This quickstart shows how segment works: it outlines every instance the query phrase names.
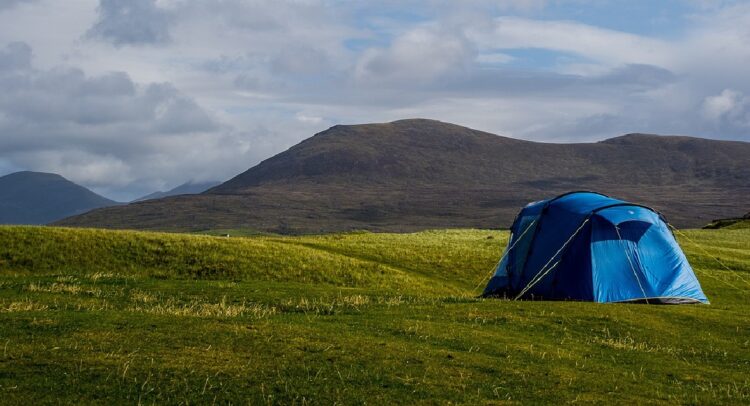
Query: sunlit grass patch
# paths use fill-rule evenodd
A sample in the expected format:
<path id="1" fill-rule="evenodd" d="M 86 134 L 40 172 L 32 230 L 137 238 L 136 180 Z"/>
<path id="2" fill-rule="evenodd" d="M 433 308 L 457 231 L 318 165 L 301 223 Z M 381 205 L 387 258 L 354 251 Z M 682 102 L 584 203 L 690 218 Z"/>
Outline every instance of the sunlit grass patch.
<path id="1" fill-rule="evenodd" d="M 245 302 L 235 303 L 230 303 L 224 297 L 219 303 L 212 303 L 195 300 L 187 302 L 181 302 L 170 298 L 163 302 L 158 302 L 148 301 L 128 307 L 128 310 L 133 312 L 184 317 L 207 317 L 230 318 L 240 317 L 263 318 L 271 316 L 277 313 L 277 309 L 263 304 Z"/>
<path id="2" fill-rule="evenodd" d="M 26 286 L 26 290 L 30 292 L 62 293 L 64 293 L 75 295 L 86 295 L 96 297 L 101 297 L 105 296 L 105 292 L 102 289 L 85 286 L 75 283 L 55 282 L 50 284 L 46 284 L 35 282 L 36 283 L 31 283 Z M 70 278 L 65 280 L 71 280 Z"/>
<path id="3" fill-rule="evenodd" d="M 36 302 L 29 299 L 20 301 L 4 302 L 0 302 L 0 313 L 26 312 L 43 311 L 48 310 L 49 306 L 45 304 Z"/>
<path id="4" fill-rule="evenodd" d="M 303 297 L 292 299 L 288 299 L 281 303 L 283 311 L 291 311 L 310 312 L 320 314 L 332 314 L 338 310 L 343 309 L 351 309 L 358 310 L 362 307 L 367 306 L 370 302 L 370 298 L 362 295 L 351 295 L 347 296 L 338 296 L 330 298 L 309 298 Z"/>
<path id="5" fill-rule="evenodd" d="M 663 352 L 672 355 L 678 355 L 679 350 L 673 347 L 656 345 L 645 342 L 640 342 L 629 336 L 619 337 L 608 337 L 592 336 L 591 341 L 595 344 L 606 346 L 614 349 L 628 351 L 635 351 L 648 353 L 655 352 Z"/>
<path id="6" fill-rule="evenodd" d="M 141 303 L 153 303 L 159 300 L 156 296 L 150 293 L 143 291 L 139 289 L 132 289 L 129 294 L 130 296 L 130 300 L 134 302 Z"/>

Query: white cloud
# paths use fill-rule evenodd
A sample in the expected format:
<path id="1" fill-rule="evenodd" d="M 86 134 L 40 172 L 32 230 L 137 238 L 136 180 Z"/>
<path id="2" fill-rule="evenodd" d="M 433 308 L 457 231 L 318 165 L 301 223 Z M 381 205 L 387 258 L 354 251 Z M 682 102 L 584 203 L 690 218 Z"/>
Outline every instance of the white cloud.
<path id="1" fill-rule="evenodd" d="M 475 30 L 468 26 L 467 35 L 481 47 L 487 49 L 522 49 L 535 48 L 574 53 L 596 61 L 607 66 L 638 63 L 669 67 L 672 61 L 672 46 L 665 41 L 617 31 L 600 28 L 580 23 L 565 21 L 535 20 L 526 18 L 510 17 L 496 18 L 492 29 Z"/>
<path id="2" fill-rule="evenodd" d="M 295 115 L 296 120 L 297 120 L 303 123 L 318 124 L 322 123 L 324 120 L 324 118 L 319 116 L 311 115 L 300 112 Z"/>
<path id="3" fill-rule="evenodd" d="M 721 94 L 713 96 L 706 97 L 703 103 L 703 112 L 710 120 L 717 120 L 735 110 L 742 102 L 744 98 L 741 93 L 726 88 Z"/>
<path id="4" fill-rule="evenodd" d="M 476 61 L 481 64 L 488 64 L 497 65 L 506 64 L 516 59 L 512 56 L 504 53 L 494 52 L 489 53 L 484 53 L 480 54 L 476 57 Z"/>
<path id="5" fill-rule="evenodd" d="M 458 33 L 447 31 L 442 31 L 436 27 L 422 27 L 409 31 L 395 39 L 389 48 L 373 48 L 366 51 L 359 60 L 356 67 L 356 77 L 359 81 L 370 82 L 400 83 L 404 82 L 419 83 L 429 82 L 441 76 L 461 70 L 474 58 L 474 54 L 469 43 Z"/>
<path id="6" fill-rule="evenodd" d="M 720 94 L 706 97 L 702 105 L 702 111 L 705 117 L 715 123 L 739 127 L 750 128 L 750 97 L 745 96 L 743 93 L 729 89 L 725 89 Z"/>

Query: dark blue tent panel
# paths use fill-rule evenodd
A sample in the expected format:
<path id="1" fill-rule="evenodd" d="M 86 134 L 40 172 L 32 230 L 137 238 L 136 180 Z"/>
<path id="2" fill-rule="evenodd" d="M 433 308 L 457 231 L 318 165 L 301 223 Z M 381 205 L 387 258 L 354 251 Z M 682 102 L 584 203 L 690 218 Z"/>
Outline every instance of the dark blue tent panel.
<path id="1" fill-rule="evenodd" d="M 502 296 L 551 300 L 575 300 L 603 302 L 692 303 L 709 303 L 694 273 L 663 217 L 652 209 L 591 192 L 574 192 L 551 199 L 529 204 L 518 215 L 511 228 L 511 238 L 501 261 L 484 291 L 483 296 Z"/>

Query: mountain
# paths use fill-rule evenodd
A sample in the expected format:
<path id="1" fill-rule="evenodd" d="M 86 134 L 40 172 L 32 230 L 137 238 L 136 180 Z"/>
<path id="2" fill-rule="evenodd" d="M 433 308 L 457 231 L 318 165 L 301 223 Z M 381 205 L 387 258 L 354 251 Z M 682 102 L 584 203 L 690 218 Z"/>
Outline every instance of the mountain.
<path id="1" fill-rule="evenodd" d="M 200 182 L 195 182 L 190 181 L 176 187 L 166 192 L 162 191 L 155 192 L 134 200 L 132 201 L 134 202 L 164 198 L 164 197 L 180 195 L 198 194 L 222 183 L 218 181 Z"/>
<path id="2" fill-rule="evenodd" d="M 86 212 L 92 209 L 120 204 L 101 196 L 56 174 L 24 171 L 0 177 L 0 224 L 44 224 Z"/>
<path id="3" fill-rule="evenodd" d="M 592 190 L 651 206 L 662 212 L 677 226 L 701 226 L 716 218 L 731 217 L 743 212 L 750 197 L 750 143 L 712 140 L 691 137 L 630 134 L 595 143 L 560 144 L 532 142 L 504 137 L 438 121 L 415 119 L 379 124 L 334 126 L 253 167 L 232 179 L 199 195 L 172 197 L 99 210 L 61 221 L 63 225 L 127 228 L 196 230 L 218 228 L 244 228 L 283 233 L 308 233 L 358 229 L 381 231 L 408 231 L 428 228 L 467 227 L 497 228 L 509 226 L 519 209 L 526 203 L 573 190 Z"/>

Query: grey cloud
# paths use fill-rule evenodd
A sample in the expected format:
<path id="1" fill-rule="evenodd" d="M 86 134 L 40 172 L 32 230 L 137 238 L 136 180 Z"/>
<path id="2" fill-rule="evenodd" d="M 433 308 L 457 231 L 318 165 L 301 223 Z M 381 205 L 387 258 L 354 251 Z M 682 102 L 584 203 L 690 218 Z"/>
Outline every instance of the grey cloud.
<path id="1" fill-rule="evenodd" d="M 271 62 L 271 66 L 273 70 L 280 73 L 301 74 L 307 74 L 323 72 L 329 67 L 330 63 L 326 54 L 320 50 L 310 47 L 306 47 L 297 46 L 297 47 L 284 49 L 275 56 Z"/>
<path id="2" fill-rule="evenodd" d="M 13 63 L 14 70 L 0 70 L 0 148 L 2 157 L 9 166 L 57 172 L 93 187 L 123 187 L 136 183 L 151 184 L 151 176 L 161 178 L 170 172 L 178 183 L 185 175 L 183 166 L 192 164 L 186 157 L 194 153 L 218 156 L 243 150 L 241 135 L 232 134 L 194 100 L 169 83 L 137 84 L 124 72 L 114 72 L 90 77 L 81 70 L 73 68 L 37 69 L 25 63 Z M 13 44 L 5 48 L 0 61 L 17 60 L 14 55 L 30 53 L 28 45 Z M 205 168 L 207 164 L 198 157 L 192 161 Z M 135 187 L 138 193 L 146 191 Z"/>
<path id="3" fill-rule="evenodd" d="M 240 89 L 247 90 L 258 90 L 263 87 L 261 79 L 256 76 L 249 74 L 243 74 L 236 75 L 232 83 L 236 87 Z"/>
<path id="4" fill-rule="evenodd" d="M 0 110 L 11 120 L 22 124 L 26 128 L 43 125 L 80 126 L 84 129 L 101 126 L 128 125 L 140 128 L 142 132 L 174 134 L 178 133 L 212 131 L 219 127 L 211 116 L 192 100 L 168 83 L 138 86 L 124 73 L 111 73 L 96 77 L 88 77 L 79 69 L 57 69 L 48 71 L 28 71 L 23 75 L 14 77 L 17 86 L 6 90 L 0 97 Z"/>
<path id="5" fill-rule="evenodd" d="M 25 120 L 32 124 L 52 123 L 85 125 L 108 124 L 131 120 L 147 120 L 154 114 L 153 110 L 159 101 L 137 92 L 135 85 L 126 73 L 110 73 L 98 77 L 88 78 L 81 69 L 59 68 L 47 71 L 28 70 L 12 78 L 16 86 L 6 88 L 4 94 L 0 96 L 0 108 L 10 117 L 17 120 Z"/>
<path id="6" fill-rule="evenodd" d="M 632 86 L 636 87 L 651 88 L 657 87 L 674 82 L 678 78 L 674 73 L 666 69 L 657 66 L 642 64 L 627 64 L 599 77 L 593 79 L 591 83 L 604 85 L 611 84 L 618 84 Z"/>
<path id="7" fill-rule="evenodd" d="M 90 78 L 85 78 L 76 86 L 77 90 L 83 95 L 103 95 L 109 97 L 113 95 L 120 96 L 132 96 L 136 93 L 136 89 L 135 85 L 127 74 L 123 72 L 112 72 L 101 76 Z M 83 75 L 81 71 L 80 75 Z"/>
<path id="8" fill-rule="evenodd" d="M 669 87 L 658 97 L 640 94 L 635 95 L 623 94 L 618 98 L 610 100 L 608 113 L 585 115 L 560 119 L 538 126 L 530 131 L 525 132 L 525 136 L 532 138 L 565 141 L 599 140 L 622 134 L 635 132 L 700 136 L 710 136 L 721 139 L 730 139 L 750 141 L 750 99 L 737 91 L 725 90 L 716 95 L 693 101 L 681 88 L 682 84 L 678 82 L 676 87 Z M 689 100 L 677 100 L 682 97 Z"/>
<path id="9" fill-rule="evenodd" d="M 401 108 L 442 98 L 481 98 L 512 99 L 536 97 L 586 99 L 600 99 L 621 100 L 630 96 L 659 89 L 674 83 L 678 80 L 678 76 L 666 69 L 647 65 L 628 65 L 612 69 L 602 74 L 589 76 L 537 70 L 524 70 L 509 68 L 489 68 L 476 64 L 449 71 L 431 79 L 426 77 L 421 80 L 399 81 L 394 83 L 377 81 L 357 82 L 356 90 L 345 85 L 331 86 L 319 82 L 288 88 L 275 88 L 277 97 L 317 104 L 342 103 L 372 108 L 381 107 Z M 235 82 L 238 87 L 254 90 L 262 90 L 261 81 L 254 76 L 239 76 Z"/>
<path id="10" fill-rule="evenodd" d="M 87 35 L 92 38 L 99 38 L 110 42 L 117 46 L 130 45 L 164 44 L 171 40 L 169 29 L 171 18 L 167 11 L 158 7 L 155 0 L 100 0 L 97 22 L 88 30 Z"/>
<path id="11" fill-rule="evenodd" d="M 26 3 L 31 3 L 37 1 L 35 0 L 0 0 L 0 11 L 7 10 L 5 9 L 10 9 L 18 5 Z"/>
<path id="12" fill-rule="evenodd" d="M 7 44 L 4 49 L 0 49 L 0 71 L 5 70 L 28 69 L 31 65 L 32 52 L 30 47 L 26 43 L 20 42 L 12 42 L 14 43 Z"/>
<path id="13" fill-rule="evenodd" d="M 217 130 L 219 126 L 196 102 L 179 92 L 175 87 L 170 84 L 153 84 L 148 86 L 145 94 L 149 102 L 148 104 L 155 106 L 151 112 L 155 113 L 153 117 L 156 130 L 163 133 L 175 134 L 191 132 L 208 132 Z"/>
<path id="14" fill-rule="evenodd" d="M 627 118 L 619 114 L 610 113 L 606 114 L 593 114 L 545 123 L 524 133 L 525 137 L 555 142 L 587 142 L 596 141 L 632 132 L 655 132 L 659 130 L 645 128 L 641 119 L 633 117 Z"/>
<path id="15" fill-rule="evenodd" d="M 220 57 L 203 61 L 195 65 L 196 68 L 214 74 L 222 74 L 248 70 L 253 69 L 259 65 L 263 64 L 267 58 L 261 58 L 249 56 L 232 56 L 222 55 Z"/>
<path id="16" fill-rule="evenodd" d="M 632 64 L 618 67 L 597 75 L 568 74 L 542 70 L 525 70 L 501 67 L 483 67 L 475 63 L 471 67 L 456 71 L 432 81 L 428 85 L 416 83 L 410 85 L 431 92 L 449 94 L 456 96 L 471 94 L 485 96 L 519 96 L 536 95 L 563 96 L 585 96 L 606 95 L 615 92 L 619 94 L 656 89 L 675 82 L 678 77 L 669 70 L 655 66 Z"/>
<path id="17" fill-rule="evenodd" d="M 472 70 L 464 75 L 450 77 L 432 85 L 438 89 L 453 94 L 461 94 L 468 91 L 485 96 L 513 96 L 545 93 L 550 94 L 559 93 L 567 88 L 583 85 L 587 79 L 579 75 L 563 74 L 553 72 L 535 71 L 527 71 L 515 69 L 491 68 L 481 68 Z"/>

